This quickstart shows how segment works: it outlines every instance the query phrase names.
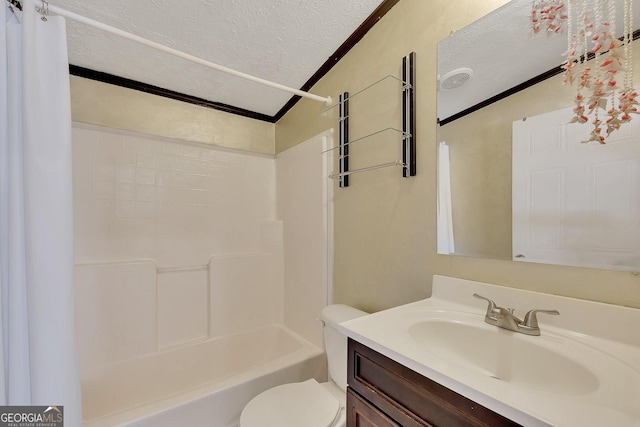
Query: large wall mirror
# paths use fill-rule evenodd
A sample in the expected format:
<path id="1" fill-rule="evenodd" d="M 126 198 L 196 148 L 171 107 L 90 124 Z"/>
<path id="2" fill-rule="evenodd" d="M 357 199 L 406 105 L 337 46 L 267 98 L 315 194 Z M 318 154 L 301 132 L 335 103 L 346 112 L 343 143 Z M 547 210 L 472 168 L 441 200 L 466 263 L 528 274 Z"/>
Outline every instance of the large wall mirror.
<path id="1" fill-rule="evenodd" d="M 473 257 L 633 271 L 640 271 L 640 114 L 607 137 L 606 144 L 580 142 L 589 139 L 593 126 L 589 124 L 570 123 L 578 84 L 564 85 L 559 67 L 565 60 L 568 34 L 531 31 L 532 0 L 514 0 L 438 43 L 438 253 Z M 640 39 L 629 44 L 633 55 L 634 87 L 640 91 Z M 623 33 L 623 0 L 616 0 L 619 35 Z M 636 30 L 640 25 L 640 8 L 635 0 L 634 21 Z M 571 3 L 582 8 L 582 0 Z"/>

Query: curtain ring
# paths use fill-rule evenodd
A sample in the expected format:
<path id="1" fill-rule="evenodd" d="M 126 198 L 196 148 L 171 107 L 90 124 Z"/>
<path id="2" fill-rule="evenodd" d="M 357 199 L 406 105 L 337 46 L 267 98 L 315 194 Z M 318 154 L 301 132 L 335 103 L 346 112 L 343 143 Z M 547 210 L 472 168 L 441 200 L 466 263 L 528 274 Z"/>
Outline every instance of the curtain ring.
<path id="1" fill-rule="evenodd" d="M 41 0 L 42 4 L 41 8 L 36 8 L 37 12 L 38 12 L 42 15 L 41 18 L 42 21 L 47 22 L 47 17 L 49 14 L 49 6 L 47 1 L 45 0 Z"/>

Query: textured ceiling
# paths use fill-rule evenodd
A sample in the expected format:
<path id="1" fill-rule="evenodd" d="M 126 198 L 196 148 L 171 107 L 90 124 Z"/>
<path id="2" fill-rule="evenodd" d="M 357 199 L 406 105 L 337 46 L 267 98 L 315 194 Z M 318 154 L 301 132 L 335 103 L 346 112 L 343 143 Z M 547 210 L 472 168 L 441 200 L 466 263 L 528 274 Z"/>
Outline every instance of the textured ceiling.
<path id="1" fill-rule="evenodd" d="M 49 0 L 51 4 L 215 63 L 295 88 L 300 88 L 380 4 L 382 0 L 148 0 Z M 290 94 L 260 85 L 207 68 L 68 20 L 67 25 L 70 64 L 108 73 L 186 94 L 272 116 L 276 114 L 290 98 Z"/>
<path id="2" fill-rule="evenodd" d="M 474 73 L 471 79 L 458 89 L 438 92 L 438 118 L 445 119 L 453 115 L 560 65 L 566 58 L 562 55 L 567 49 L 567 34 L 532 33 L 530 24 L 531 0 L 513 0 L 500 8 L 443 40 L 438 45 L 438 74 L 442 76 L 455 69 L 465 67 L 473 69 Z M 619 35 L 622 34 L 623 1 L 619 1 L 617 10 Z M 640 7 L 634 7 L 634 22 L 637 29 L 640 22 Z"/>

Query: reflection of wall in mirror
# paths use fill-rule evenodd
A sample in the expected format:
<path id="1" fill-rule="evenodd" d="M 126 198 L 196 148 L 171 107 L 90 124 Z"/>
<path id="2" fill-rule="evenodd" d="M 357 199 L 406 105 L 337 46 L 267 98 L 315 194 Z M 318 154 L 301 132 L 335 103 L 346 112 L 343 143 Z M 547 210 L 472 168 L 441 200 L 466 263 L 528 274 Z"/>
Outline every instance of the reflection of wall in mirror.
<path id="1" fill-rule="evenodd" d="M 512 260 L 511 187 L 511 168 L 512 122 L 526 116 L 533 116 L 571 106 L 575 88 L 568 85 L 562 86 L 562 76 L 559 75 L 506 98 L 438 128 L 438 141 L 446 141 L 450 148 L 452 205 L 453 213 L 453 226 L 456 239 L 456 255 L 508 260 Z M 633 42 L 634 70 L 640 70 L 640 42 Z M 635 87 L 640 90 L 640 72 L 635 72 Z M 634 116 L 634 120 L 640 120 L 640 116 Z"/>

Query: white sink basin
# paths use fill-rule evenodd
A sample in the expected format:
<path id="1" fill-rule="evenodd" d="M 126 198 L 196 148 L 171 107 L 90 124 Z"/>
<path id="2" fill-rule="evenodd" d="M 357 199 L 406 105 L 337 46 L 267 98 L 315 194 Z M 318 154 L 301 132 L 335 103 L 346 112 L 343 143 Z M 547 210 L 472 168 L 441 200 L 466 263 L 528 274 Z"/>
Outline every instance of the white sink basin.
<path id="1" fill-rule="evenodd" d="M 432 297 L 343 323 L 338 327 L 346 335 L 466 397 L 527 427 L 573 427 L 593 426 L 640 427 L 640 336 L 636 326 L 640 324 L 640 310 L 567 298 L 457 279 L 435 276 Z M 499 328 L 484 322 L 486 305 L 472 296 L 475 292 L 494 300 L 500 307 L 515 307 L 515 315 L 521 316 L 530 309 L 558 309 L 560 316 L 539 316 L 541 336 L 531 336 Z"/>
<path id="2" fill-rule="evenodd" d="M 418 343 L 447 361 L 475 371 L 500 381 L 505 381 L 517 386 L 553 393 L 586 394 L 598 389 L 599 381 L 592 371 L 577 360 L 569 358 L 561 353 L 576 353 L 588 350 L 570 342 L 562 342 L 558 338 L 552 339 L 542 336 L 527 336 L 486 324 L 477 318 L 469 318 L 458 313 L 434 312 L 434 318 L 411 325 L 408 330 L 409 335 Z"/>

